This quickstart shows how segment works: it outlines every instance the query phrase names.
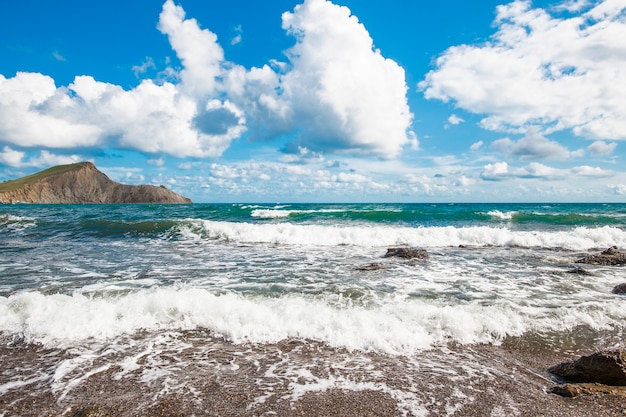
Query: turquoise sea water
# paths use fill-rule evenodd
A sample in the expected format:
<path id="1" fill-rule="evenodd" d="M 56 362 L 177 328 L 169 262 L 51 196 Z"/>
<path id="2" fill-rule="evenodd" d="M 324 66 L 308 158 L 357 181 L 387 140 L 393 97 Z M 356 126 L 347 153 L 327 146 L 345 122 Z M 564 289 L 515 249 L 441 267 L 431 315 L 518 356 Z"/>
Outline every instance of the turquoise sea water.
<path id="1" fill-rule="evenodd" d="M 513 337 L 560 345 L 574 330 L 611 346 L 621 343 L 626 321 L 625 298 L 610 293 L 613 286 L 626 281 L 622 268 L 583 265 L 586 274 L 571 273 L 578 258 L 614 245 L 626 249 L 626 204 L 197 204 L 189 205 L 0 205 L 0 333 L 4 339 L 73 352 L 71 367 L 48 375 L 59 393 L 71 392 L 94 366 L 118 366 L 123 374 L 144 367 L 136 355 L 150 350 L 167 335 L 168 349 L 177 349 L 178 332 L 203 332 L 207 346 L 217 340 L 230 344 L 262 346 L 291 340 L 312 341 L 334 348 L 409 358 L 433 347 L 497 343 Z M 426 261 L 409 261 L 383 257 L 387 248 L 397 246 L 419 247 L 430 253 Z M 0 396 L 20 386 L 21 372 L 0 385 Z"/>

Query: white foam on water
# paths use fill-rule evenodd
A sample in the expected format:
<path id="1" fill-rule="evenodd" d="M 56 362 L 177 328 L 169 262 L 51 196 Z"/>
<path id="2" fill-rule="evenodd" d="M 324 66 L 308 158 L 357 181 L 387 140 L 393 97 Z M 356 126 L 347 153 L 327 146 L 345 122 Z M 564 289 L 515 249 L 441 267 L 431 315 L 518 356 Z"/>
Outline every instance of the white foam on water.
<path id="1" fill-rule="evenodd" d="M 568 305 L 568 299 L 557 307 L 558 300 L 545 300 L 546 305 L 529 305 L 525 299 L 518 302 L 504 299 L 493 300 L 489 305 L 482 300 L 452 302 L 439 300 L 380 298 L 367 307 L 345 300 L 293 294 L 280 297 L 245 296 L 234 293 L 215 294 L 205 289 L 168 287 L 138 290 L 130 293 L 106 297 L 55 294 L 45 295 L 38 292 L 26 292 L 0 298 L 0 332 L 11 334 L 24 334 L 27 340 L 39 342 L 50 347 L 70 347 L 95 341 L 104 341 L 146 330 L 150 331 L 206 329 L 235 343 L 272 343 L 293 338 L 317 340 L 334 347 L 395 354 L 409 354 L 434 346 L 453 342 L 464 343 L 497 343 L 508 336 L 518 336 L 530 331 L 566 331 L 583 323 L 598 330 L 622 325 L 626 311 L 611 305 L 621 300 L 603 300 Z"/>
<path id="2" fill-rule="evenodd" d="M 194 228 L 194 232 L 186 231 L 182 235 L 190 234 L 195 239 L 204 238 L 230 241 L 240 243 L 262 243 L 296 245 L 335 246 L 344 245 L 374 247 L 397 245 L 407 245 L 428 248 L 464 246 L 493 247 L 554 248 L 573 250 L 585 250 L 615 246 L 626 247 L 626 231 L 615 227 L 606 226 L 597 228 L 579 227 L 565 231 L 518 231 L 503 227 L 476 226 L 472 227 L 455 227 L 451 226 L 431 227 L 350 226 L 298 225 L 290 223 L 266 224 L 238 223 L 200 220 L 188 220 L 200 225 L 202 229 Z"/>
<path id="3" fill-rule="evenodd" d="M 23 216 L 17 216 L 9 214 L 0 215 L 0 226 L 6 227 L 8 230 L 15 231 L 22 231 L 25 229 L 36 226 L 36 221 L 35 219 Z"/>
<path id="4" fill-rule="evenodd" d="M 282 209 L 288 206 L 284 206 L 282 207 L 277 207 L 270 209 L 265 208 L 265 209 L 260 208 L 256 209 L 251 212 L 251 217 L 258 218 L 286 218 L 294 214 L 300 214 L 323 213 L 341 213 L 347 211 L 342 209 L 328 209 L 306 210 L 295 210 L 297 209 L 288 210 Z"/>
<path id="5" fill-rule="evenodd" d="M 286 218 L 296 211 L 292 210 L 288 210 L 266 209 L 256 209 L 251 212 L 251 217 L 262 218 Z"/>
<path id="6" fill-rule="evenodd" d="M 491 216 L 491 217 L 503 220 L 510 220 L 518 213 L 517 211 L 503 212 L 499 210 L 493 210 L 488 212 L 487 211 L 487 215 Z"/>

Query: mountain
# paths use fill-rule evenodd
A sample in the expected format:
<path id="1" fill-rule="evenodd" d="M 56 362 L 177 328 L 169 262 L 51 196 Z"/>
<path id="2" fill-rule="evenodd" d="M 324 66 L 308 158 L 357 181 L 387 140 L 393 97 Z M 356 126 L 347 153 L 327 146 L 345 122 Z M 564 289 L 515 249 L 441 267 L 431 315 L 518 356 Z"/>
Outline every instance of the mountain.
<path id="1" fill-rule="evenodd" d="M 151 203 L 180 204 L 191 203 L 190 199 L 184 197 L 162 186 L 142 185 L 127 185 L 115 182 L 96 168 L 92 162 L 81 162 L 75 164 L 56 166 L 32 175 L 13 180 L 0 183 L 0 203 L 12 203 L 16 202 L 40 204 L 80 204 L 101 203 L 105 204 L 126 203 Z"/>

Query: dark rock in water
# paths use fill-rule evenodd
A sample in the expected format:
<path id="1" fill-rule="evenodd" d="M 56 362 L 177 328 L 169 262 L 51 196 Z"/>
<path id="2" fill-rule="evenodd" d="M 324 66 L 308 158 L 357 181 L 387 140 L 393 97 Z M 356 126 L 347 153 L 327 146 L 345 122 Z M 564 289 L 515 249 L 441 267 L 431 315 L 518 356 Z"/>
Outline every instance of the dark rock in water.
<path id="1" fill-rule="evenodd" d="M 604 251 L 599 254 L 591 255 L 583 258 L 576 261 L 576 263 L 594 264 L 601 265 L 621 265 L 626 264 L 626 252 L 621 251 L 615 246 L 613 246 Z"/>
<path id="2" fill-rule="evenodd" d="M 356 268 L 357 271 L 373 271 L 383 269 L 383 265 L 379 263 L 372 263 L 365 265 Z"/>
<path id="3" fill-rule="evenodd" d="M 615 294 L 626 294 L 626 283 L 623 283 L 616 286 L 612 289 L 612 293 Z"/>
<path id="4" fill-rule="evenodd" d="M 389 248 L 384 256 L 385 258 L 390 257 L 399 257 L 405 259 L 427 259 L 429 256 L 427 252 L 423 249 L 409 248 L 400 247 L 396 248 Z"/>
<path id="5" fill-rule="evenodd" d="M 575 397 L 585 395 L 594 395 L 605 394 L 622 396 L 626 396 L 626 387 L 620 386 L 611 386 L 593 383 L 584 383 L 580 384 L 566 384 L 553 387 L 547 392 L 565 397 Z"/>
<path id="6" fill-rule="evenodd" d="M 577 267 L 567 271 L 567 273 L 581 275 L 592 275 L 592 273 L 588 271 L 581 267 Z"/>
<path id="7" fill-rule="evenodd" d="M 549 372 L 567 382 L 596 383 L 618 386 L 626 386 L 626 350 L 620 349 L 621 350 L 599 352 L 570 361 L 567 361 L 548 369 Z"/>

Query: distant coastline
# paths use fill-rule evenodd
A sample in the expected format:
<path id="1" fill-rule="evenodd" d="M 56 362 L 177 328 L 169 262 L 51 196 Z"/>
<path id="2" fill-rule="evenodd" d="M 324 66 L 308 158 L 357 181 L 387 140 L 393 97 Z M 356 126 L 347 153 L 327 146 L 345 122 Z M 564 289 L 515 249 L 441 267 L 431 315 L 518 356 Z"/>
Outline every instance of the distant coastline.
<path id="1" fill-rule="evenodd" d="M 159 204 L 190 204 L 191 200 L 168 189 L 164 186 L 142 185 L 127 185 L 113 181 L 90 162 L 80 162 L 80 163 L 56 166 L 28 176 L 0 183 L 0 204 L 144 204 L 148 203 Z"/>

